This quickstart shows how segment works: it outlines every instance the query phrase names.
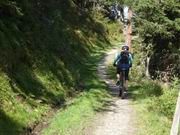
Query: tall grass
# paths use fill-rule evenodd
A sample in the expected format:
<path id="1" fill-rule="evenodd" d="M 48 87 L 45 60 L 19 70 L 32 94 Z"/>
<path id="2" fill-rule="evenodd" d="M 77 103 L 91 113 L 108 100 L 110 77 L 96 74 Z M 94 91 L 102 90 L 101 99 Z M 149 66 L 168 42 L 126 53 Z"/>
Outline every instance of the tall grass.
<path id="1" fill-rule="evenodd" d="M 163 87 L 155 81 L 146 80 L 144 81 L 138 82 L 131 84 L 130 89 L 132 93 L 132 98 L 135 103 L 135 107 L 137 111 L 138 121 L 139 125 L 138 126 L 139 130 L 138 131 L 138 135 L 159 135 L 163 134 L 164 135 L 168 135 L 170 132 L 170 130 L 172 122 L 173 114 L 174 114 L 177 97 L 177 91 L 176 86 L 169 87 L 168 89 Z"/>

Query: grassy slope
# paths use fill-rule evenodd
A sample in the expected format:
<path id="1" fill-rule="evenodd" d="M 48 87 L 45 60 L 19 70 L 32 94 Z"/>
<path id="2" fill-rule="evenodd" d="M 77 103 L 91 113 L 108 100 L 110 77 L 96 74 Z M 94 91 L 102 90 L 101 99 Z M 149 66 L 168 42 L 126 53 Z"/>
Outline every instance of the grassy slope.
<path id="1" fill-rule="evenodd" d="M 145 70 L 143 61 L 144 57 L 143 52 L 140 52 L 141 49 L 140 42 L 136 41 L 133 41 L 134 60 L 132 69 L 130 73 L 130 80 L 129 89 L 132 93 L 131 98 L 134 103 L 134 109 L 135 107 L 137 113 L 138 126 L 137 124 L 138 131 L 137 135 L 169 135 L 172 122 L 173 114 L 174 114 L 177 97 L 178 84 L 178 80 L 177 80 L 173 83 L 172 83 L 170 87 L 167 87 L 159 83 L 158 81 L 148 80 L 144 77 Z M 113 66 L 109 65 L 108 71 L 109 77 L 113 79 L 115 76 L 115 71 Z"/>
<path id="2" fill-rule="evenodd" d="M 42 133 L 44 135 L 58 134 L 59 135 L 71 135 L 78 134 L 78 135 L 82 134 L 82 129 L 87 126 L 89 119 L 91 119 L 97 111 L 99 111 L 105 107 L 106 101 L 108 101 L 110 97 L 106 90 L 107 88 L 105 84 L 105 83 L 98 79 L 97 74 L 97 63 L 101 57 L 102 56 L 98 54 L 94 54 L 91 58 L 90 62 L 88 64 L 88 68 L 84 73 L 85 77 L 82 77 L 86 80 L 84 80 L 85 84 L 85 91 L 80 94 L 77 98 L 68 103 L 68 107 L 60 110 L 50 122 L 50 123 L 49 127 L 43 130 Z"/>
<path id="3" fill-rule="evenodd" d="M 104 49 L 110 45 L 109 36 L 115 37 L 118 35 L 110 35 L 118 33 L 117 29 L 108 32 L 105 22 L 103 24 L 102 20 L 93 19 L 94 17 L 86 14 L 81 16 L 72 2 L 68 1 L 43 0 L 35 1 L 26 1 L 28 0 L 11 2 L 5 0 L 0 2 L 0 6 L 3 9 L 0 13 L 3 17 L 0 21 L 0 107 L 1 105 L 0 114 L 0 134 L 5 135 L 14 135 L 18 134 L 28 127 L 41 120 L 41 117 L 46 114 L 51 107 L 58 106 L 67 99 L 66 98 L 73 95 L 81 90 L 83 91 L 87 88 L 84 77 L 87 77 L 83 74 L 90 74 L 89 65 L 88 65 L 91 54 L 96 50 L 96 51 Z M 96 85 L 96 80 L 95 78 L 90 86 L 100 85 L 99 81 Z M 113 24 L 107 24 L 107 27 L 114 27 Z M 100 86 L 101 90 L 105 86 Z"/>

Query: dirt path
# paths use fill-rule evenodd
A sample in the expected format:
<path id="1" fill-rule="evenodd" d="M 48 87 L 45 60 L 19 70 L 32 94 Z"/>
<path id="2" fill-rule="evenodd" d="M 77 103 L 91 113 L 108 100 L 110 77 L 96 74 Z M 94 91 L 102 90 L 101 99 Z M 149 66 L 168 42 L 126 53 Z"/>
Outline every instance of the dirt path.
<path id="1" fill-rule="evenodd" d="M 129 99 L 125 99 L 123 100 L 118 97 L 118 90 L 116 86 L 114 81 L 107 78 L 106 71 L 106 66 L 110 63 L 112 63 L 112 60 L 117 49 L 113 49 L 110 53 L 107 54 L 103 60 L 99 63 L 98 68 L 98 75 L 106 82 L 110 89 L 111 94 L 114 96 L 110 104 L 110 105 L 105 111 L 98 113 L 90 125 L 85 131 L 83 134 L 84 135 L 135 135 L 136 130 L 135 127 L 135 118 L 134 120 L 135 113 L 133 110 L 132 105 L 132 101 Z"/>

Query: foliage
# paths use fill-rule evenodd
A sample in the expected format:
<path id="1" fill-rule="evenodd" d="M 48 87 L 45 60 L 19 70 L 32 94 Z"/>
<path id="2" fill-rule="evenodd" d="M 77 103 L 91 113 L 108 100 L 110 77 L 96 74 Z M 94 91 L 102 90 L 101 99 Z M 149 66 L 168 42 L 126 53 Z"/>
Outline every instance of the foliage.
<path id="1" fill-rule="evenodd" d="M 151 43 L 157 47 L 158 46 L 165 46 L 161 48 L 163 48 L 170 44 L 170 43 L 174 44 L 174 46 L 178 47 L 178 43 L 177 43 L 179 32 L 179 28 L 177 27 L 179 24 L 179 10 L 180 6 L 178 1 L 174 0 L 161 1 L 149 0 L 146 1 L 144 0 L 141 1 L 139 1 L 135 9 L 135 12 L 137 12 L 138 16 L 137 20 L 139 25 L 139 29 L 140 33 L 143 38 L 145 42 L 145 43 L 149 44 Z"/>
<path id="2" fill-rule="evenodd" d="M 179 10 L 180 8 L 180 4 L 178 1 L 174 0 L 168 0 L 164 1 L 156 0 L 140 0 L 142 1 L 137 1 L 133 6 L 134 12 L 137 14 L 136 19 L 136 24 L 138 27 L 141 38 L 142 37 L 144 44 L 145 51 L 152 57 L 152 61 L 150 61 L 150 65 L 152 70 L 151 72 L 154 76 L 156 71 L 166 71 L 171 72 L 171 75 L 175 75 L 179 76 L 179 70 L 177 70 L 179 67 L 177 58 L 173 58 L 172 59 L 173 55 L 178 55 L 179 51 L 178 50 L 180 47 L 179 42 L 180 31 L 179 27 L 180 25 L 179 20 L 180 14 Z"/>
<path id="3" fill-rule="evenodd" d="M 167 116 L 167 117 L 172 119 L 175 109 L 176 103 L 176 98 L 174 97 L 177 97 L 177 93 L 175 92 L 178 90 L 164 90 L 164 92 L 163 96 L 160 97 L 156 99 L 154 99 L 154 102 L 149 108 L 159 112 L 159 113 L 164 115 Z"/>
<path id="4" fill-rule="evenodd" d="M 0 71 L 0 104 L 1 108 L 0 112 L 2 117 L 0 119 L 0 134 L 15 135 L 22 132 L 41 120 L 42 116 L 46 115 L 48 111 L 51 107 L 56 107 L 62 104 L 67 98 L 75 95 L 84 89 L 85 78 L 89 68 L 88 65 L 91 59 L 91 55 L 95 52 L 104 49 L 106 47 L 110 46 L 109 37 L 108 37 L 112 32 L 105 28 L 106 25 L 112 25 L 107 22 L 102 22 L 102 20 L 97 20 L 91 13 L 81 15 L 76 6 L 71 0 L 63 0 L 59 1 L 53 0 L 50 1 L 46 0 L 31 1 L 27 0 L 4 0 L 0 2 Z"/>

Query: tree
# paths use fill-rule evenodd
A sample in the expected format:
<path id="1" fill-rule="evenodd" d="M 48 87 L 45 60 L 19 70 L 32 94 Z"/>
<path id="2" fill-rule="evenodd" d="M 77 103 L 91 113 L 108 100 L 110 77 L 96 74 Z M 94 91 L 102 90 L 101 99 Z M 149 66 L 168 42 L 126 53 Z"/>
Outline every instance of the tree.
<path id="1" fill-rule="evenodd" d="M 164 1 L 160 0 L 142 0 L 140 1 L 139 1 L 136 7 L 136 11 L 138 14 L 137 22 L 139 23 L 139 31 L 141 35 L 144 39 L 145 43 L 152 43 L 155 47 L 156 48 L 158 46 L 163 46 L 163 48 L 169 47 L 168 46 L 169 44 L 173 44 L 174 46 L 178 48 L 179 46 L 177 42 L 178 39 L 179 41 L 180 23 L 180 18 L 179 20 L 180 14 L 180 5 L 178 1 L 174 0 L 168 0 Z"/>
<path id="2" fill-rule="evenodd" d="M 179 70 L 178 70 L 180 61 L 176 58 L 178 58 L 178 50 L 180 47 L 180 43 L 179 45 L 180 39 L 180 3 L 176 0 L 140 0 L 135 2 L 133 6 L 135 11 L 138 15 L 136 19 L 136 23 L 138 27 L 139 33 L 143 40 L 146 49 L 152 57 L 151 62 L 151 67 L 155 69 L 155 70 L 164 71 L 162 70 L 169 71 L 170 68 L 171 69 L 173 70 L 174 74 L 178 74 L 178 76 L 180 75 Z"/>

